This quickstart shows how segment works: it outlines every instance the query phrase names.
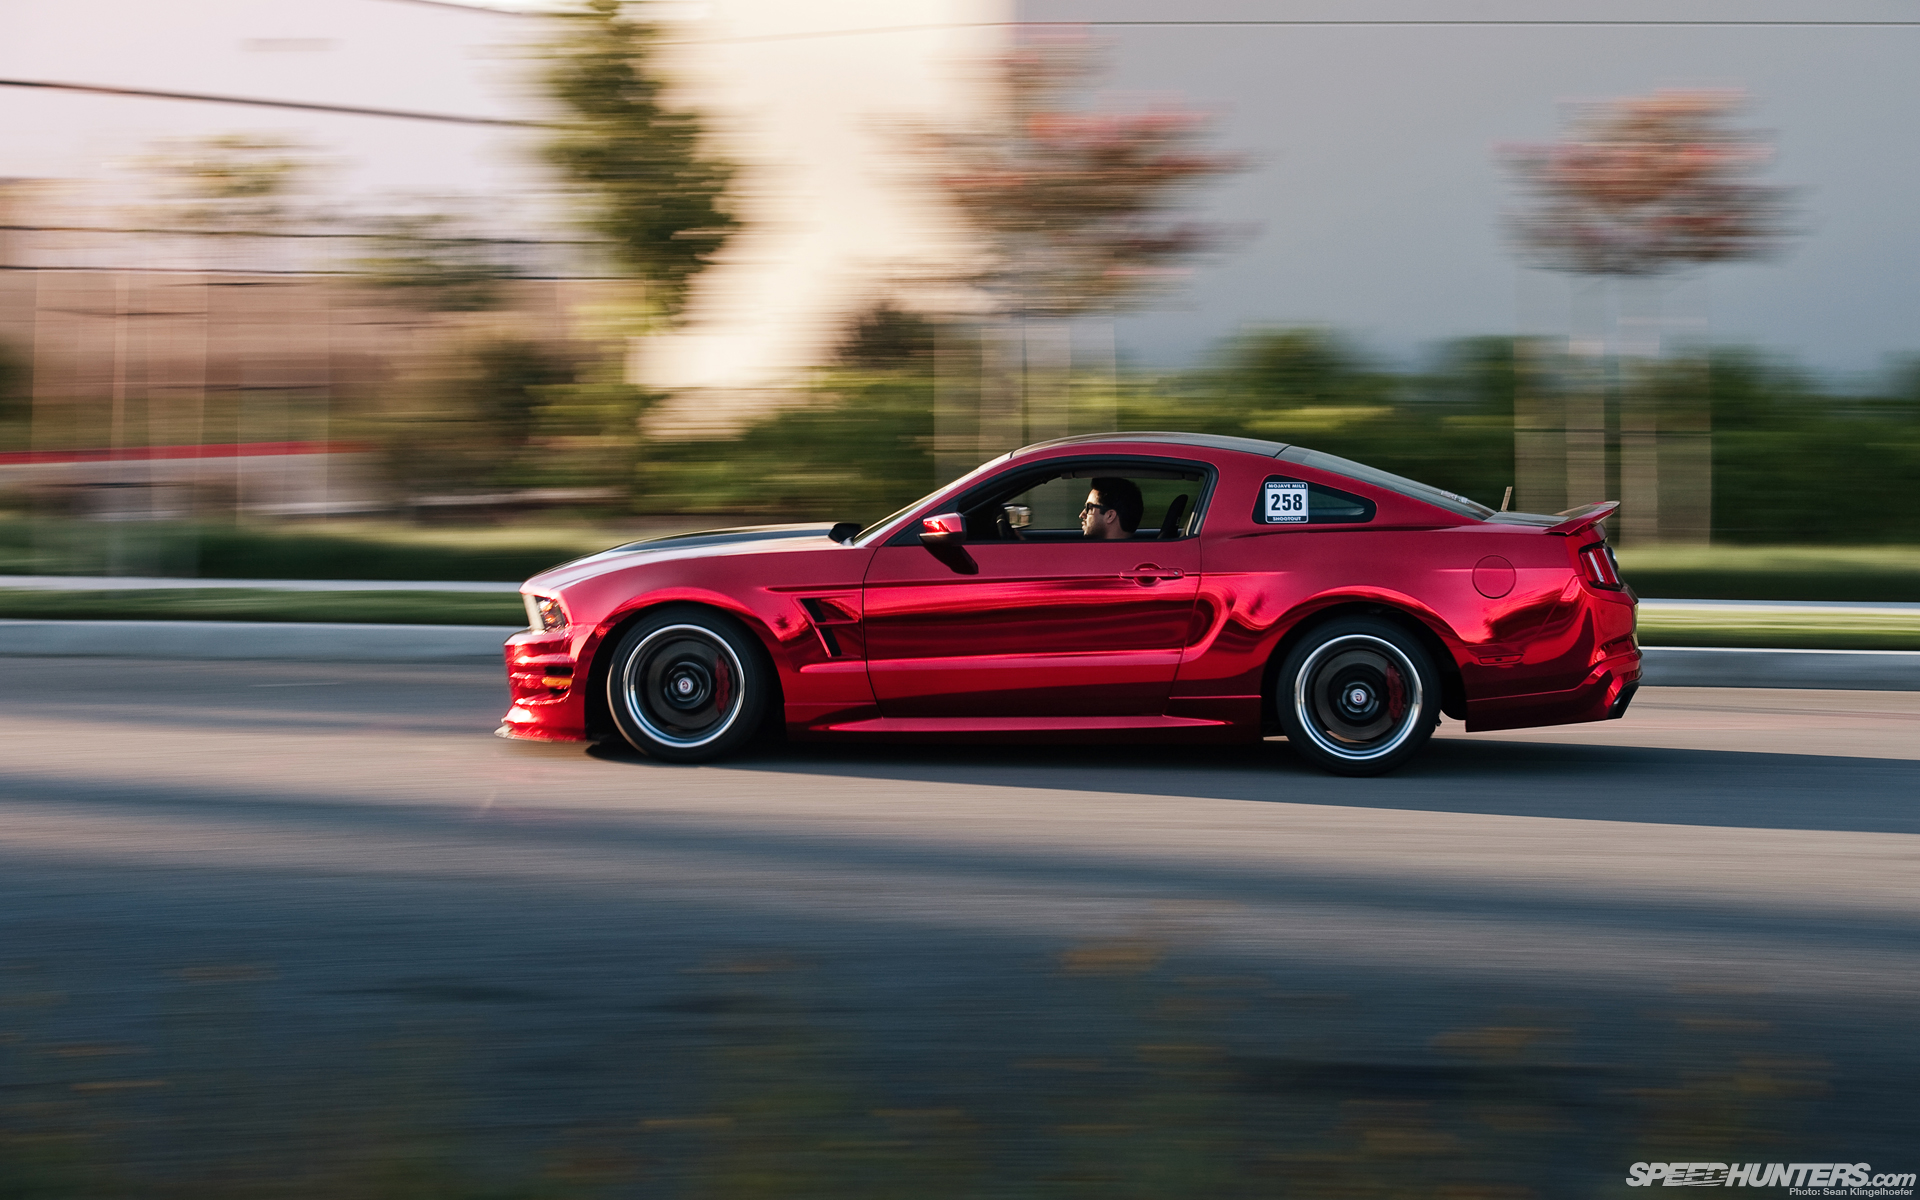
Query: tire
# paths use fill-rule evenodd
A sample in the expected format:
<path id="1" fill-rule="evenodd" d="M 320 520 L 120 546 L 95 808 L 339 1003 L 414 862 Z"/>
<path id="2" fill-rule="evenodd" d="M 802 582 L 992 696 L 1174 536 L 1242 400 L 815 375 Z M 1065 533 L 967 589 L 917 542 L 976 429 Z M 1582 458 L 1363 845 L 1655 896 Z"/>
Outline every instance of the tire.
<path id="1" fill-rule="evenodd" d="M 737 620 L 712 610 L 688 605 L 673 605 L 649 614 L 624 633 L 616 644 L 607 674 L 608 706 L 618 730 L 634 749 L 662 761 L 687 763 L 709 761 L 736 751 L 755 736 L 772 690 L 771 667 L 757 641 Z"/>
<path id="2" fill-rule="evenodd" d="M 1349 776 L 1373 776 L 1397 769 L 1424 746 L 1438 722 L 1439 680 L 1428 651 L 1413 634 L 1391 622 L 1374 618 L 1343 618 L 1314 630 L 1289 652 L 1278 675 L 1276 699 L 1282 730 L 1299 755 L 1329 772 Z"/>

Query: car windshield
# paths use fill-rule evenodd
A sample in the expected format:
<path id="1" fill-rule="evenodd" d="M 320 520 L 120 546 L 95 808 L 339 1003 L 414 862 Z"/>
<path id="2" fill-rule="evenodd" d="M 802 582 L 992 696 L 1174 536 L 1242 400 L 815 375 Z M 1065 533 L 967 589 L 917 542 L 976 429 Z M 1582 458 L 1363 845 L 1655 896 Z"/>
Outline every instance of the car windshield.
<path id="1" fill-rule="evenodd" d="M 943 485 L 890 514 L 882 519 L 863 528 L 853 539 L 858 544 L 869 536 L 882 530 L 902 518 L 926 505 L 938 496 L 998 466 L 1012 456 L 1003 454 L 976 468 L 960 478 Z"/>
<path id="2" fill-rule="evenodd" d="M 1291 461 L 1374 485 L 1462 516 L 1483 520 L 1494 515 L 1495 509 L 1450 492 L 1333 455 L 1296 446 L 1290 446 L 1276 457 L 1282 460 Z"/>

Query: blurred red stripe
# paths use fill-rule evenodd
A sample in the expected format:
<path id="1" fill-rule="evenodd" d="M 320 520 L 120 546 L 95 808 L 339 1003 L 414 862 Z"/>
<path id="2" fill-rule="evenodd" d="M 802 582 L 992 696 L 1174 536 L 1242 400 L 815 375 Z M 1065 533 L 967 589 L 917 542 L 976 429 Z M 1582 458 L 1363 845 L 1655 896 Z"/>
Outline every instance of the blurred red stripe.
<path id="1" fill-rule="evenodd" d="M 220 458 L 353 453 L 364 452 L 372 448 L 367 444 L 355 442 L 291 441 L 139 447 L 126 448 L 0 452 L 0 465 L 45 464 L 114 461 L 141 461 L 167 459 Z"/>

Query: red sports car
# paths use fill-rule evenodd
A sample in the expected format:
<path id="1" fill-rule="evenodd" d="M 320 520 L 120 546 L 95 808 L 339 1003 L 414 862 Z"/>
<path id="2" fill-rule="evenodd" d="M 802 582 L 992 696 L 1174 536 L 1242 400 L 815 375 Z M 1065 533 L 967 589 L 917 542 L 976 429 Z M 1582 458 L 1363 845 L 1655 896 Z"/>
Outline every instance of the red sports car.
<path id="1" fill-rule="evenodd" d="M 1175 433 L 1123 433 L 1048 441 L 1003 456 L 878 523 L 738 528 L 637 542 L 554 568 L 522 585 L 531 625 L 505 645 L 512 702 L 503 735 L 568 741 L 619 734 L 643 753 L 675 762 L 706 760 L 738 749 L 777 713 L 790 738 L 1247 742 L 1279 732 L 1308 760 L 1342 775 L 1391 771 L 1422 747 L 1444 713 L 1479 731 L 1620 717 L 1640 679 L 1633 593 L 1623 584 L 1601 523 L 1618 505 L 1601 503 L 1553 516 L 1498 511 L 1442 490 L 1310 449 L 1259 440 Z"/>

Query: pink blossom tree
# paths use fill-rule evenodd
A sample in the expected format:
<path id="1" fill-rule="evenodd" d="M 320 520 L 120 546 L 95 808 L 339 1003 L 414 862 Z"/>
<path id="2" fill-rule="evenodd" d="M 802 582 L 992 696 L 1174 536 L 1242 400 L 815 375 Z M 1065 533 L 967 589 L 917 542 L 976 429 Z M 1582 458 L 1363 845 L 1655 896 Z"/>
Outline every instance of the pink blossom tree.
<path id="1" fill-rule="evenodd" d="M 956 281 L 975 289 L 990 313 L 981 404 L 980 449 L 995 452 L 1023 439 L 1065 432 L 1066 320 L 1112 312 L 1148 299 L 1182 276 L 1185 261 L 1217 240 L 1219 229 L 1182 215 L 1198 185 L 1240 167 L 1239 157 L 1208 150 L 1209 116 L 1174 104 L 1123 112 L 1088 109 L 1078 102 L 1095 69 L 1094 48 L 1082 37 L 1028 41 L 988 64 L 989 114 L 970 128 L 922 129 L 913 137 L 933 192 L 957 218 L 968 247 Z"/>
<path id="2" fill-rule="evenodd" d="M 1611 333 L 1586 344 L 1603 352 L 1601 362 L 1582 370 L 1575 358 L 1560 414 L 1565 462 L 1555 470 L 1542 469 L 1540 432 L 1516 427 L 1516 454 L 1525 502 L 1528 478 L 1559 474 L 1566 501 L 1580 504 L 1608 494 L 1609 462 L 1617 460 L 1624 532 L 1629 540 L 1706 540 L 1710 524 L 1710 416 L 1699 364 L 1621 364 L 1622 351 L 1657 358 L 1660 298 L 1658 280 L 1713 263 L 1762 259 L 1780 251 L 1789 236 L 1790 190 L 1760 181 L 1774 154 L 1764 134 L 1733 124 L 1745 97 L 1735 90 L 1665 90 L 1646 95 L 1578 106 L 1559 142 L 1508 147 L 1503 154 L 1525 201 L 1510 219 L 1510 235 L 1524 262 L 1587 279 L 1592 300 L 1619 313 L 1634 302 L 1651 310 L 1635 319 L 1644 332 L 1630 344 L 1622 335 L 1625 315 L 1615 316 Z M 1690 400 L 1677 400 L 1672 376 L 1691 369 L 1697 377 Z M 1616 413 L 1609 417 L 1609 392 L 1618 395 Z"/>

